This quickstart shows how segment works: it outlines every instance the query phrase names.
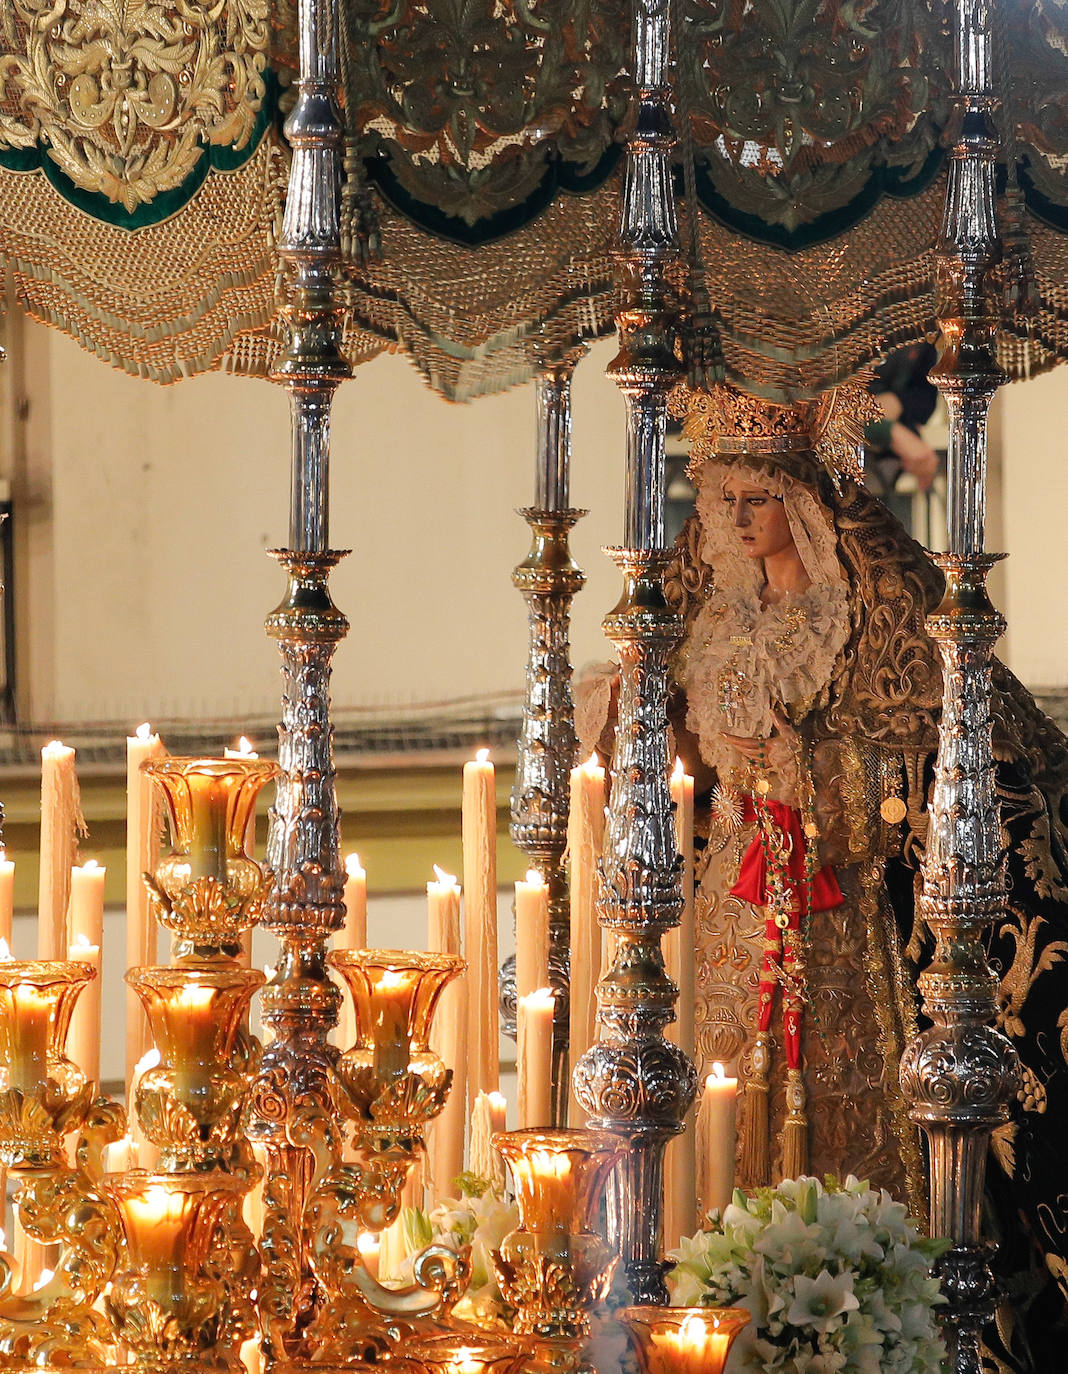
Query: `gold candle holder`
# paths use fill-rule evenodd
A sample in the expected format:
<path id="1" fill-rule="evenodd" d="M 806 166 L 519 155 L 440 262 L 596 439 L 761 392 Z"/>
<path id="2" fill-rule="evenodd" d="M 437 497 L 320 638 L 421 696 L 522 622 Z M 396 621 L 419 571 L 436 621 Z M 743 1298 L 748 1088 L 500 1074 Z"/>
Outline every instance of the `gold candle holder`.
<path id="1" fill-rule="evenodd" d="M 0 1162 L 12 1169 L 52 1168 L 63 1163 L 63 1137 L 83 1124 L 94 1089 L 79 1067 L 66 1058 L 64 1051 L 72 1013 L 80 992 L 96 974 L 95 969 L 82 961 L 27 961 L 1 960 L 0 965 Z"/>
<path id="2" fill-rule="evenodd" d="M 135 1106 L 145 1136 L 161 1149 L 160 1170 L 200 1169 L 229 1163 L 238 1138 L 247 1075 L 232 1063 L 233 1047 L 253 993 L 264 983 L 264 976 L 258 971 L 226 963 L 215 967 L 148 967 L 128 970 L 126 980 L 142 1001 L 160 1057 L 159 1065 L 144 1072 L 138 1083 Z"/>
<path id="3" fill-rule="evenodd" d="M 410 1343 L 405 1349 L 406 1356 L 431 1374 L 509 1374 L 524 1358 L 524 1351 L 518 1346 L 502 1341 L 487 1342 L 461 1335 L 449 1335 Z"/>
<path id="4" fill-rule="evenodd" d="M 224 1232 L 247 1185 L 243 1178 L 221 1173 L 156 1174 L 137 1170 L 105 1178 L 104 1186 L 118 1207 L 126 1240 L 129 1267 L 115 1274 L 105 1303 L 117 1338 L 130 1352 L 137 1368 L 155 1370 L 179 1365 L 234 1366 L 233 1343 L 220 1338 L 228 1320 L 225 1305 L 227 1286 L 212 1255 L 228 1249 Z"/>
<path id="5" fill-rule="evenodd" d="M 588 1369 L 583 1350 L 589 1335 L 589 1310 L 606 1296 L 618 1256 L 593 1229 L 605 1183 L 625 1145 L 617 1136 L 605 1131 L 530 1129 L 496 1135 L 493 1143 L 508 1164 L 520 1217 L 520 1227 L 506 1236 L 494 1258 L 502 1294 L 516 1308 L 515 1333 L 538 1338 L 530 1368 L 557 1367 L 561 1360 L 571 1369 Z"/>
<path id="6" fill-rule="evenodd" d="M 643 1374 L 721 1374 L 734 1339 L 750 1319 L 750 1313 L 744 1309 L 680 1308 L 640 1305 L 621 1309 L 617 1314 L 618 1319 L 629 1331 Z"/>
<path id="7" fill-rule="evenodd" d="M 170 816 L 173 842 L 173 851 L 158 864 L 154 878 L 145 875 L 156 918 L 176 935 L 175 955 L 178 960 L 238 955 L 241 936 L 255 925 L 271 885 L 270 871 L 245 853 L 246 834 L 259 791 L 279 770 L 269 761 L 240 757 L 222 759 L 168 757 L 147 762 L 142 770 L 162 788 Z"/>
<path id="8" fill-rule="evenodd" d="M 462 959 L 450 955 L 413 951 L 343 950 L 330 953 L 328 961 L 347 983 L 355 1007 L 356 1044 L 340 1057 L 339 1074 L 356 1111 L 358 1143 L 378 1152 L 397 1147 L 414 1154 L 421 1145 L 424 1126 L 444 1108 L 453 1073 L 429 1047 L 430 1026 L 442 991 L 466 966 Z"/>

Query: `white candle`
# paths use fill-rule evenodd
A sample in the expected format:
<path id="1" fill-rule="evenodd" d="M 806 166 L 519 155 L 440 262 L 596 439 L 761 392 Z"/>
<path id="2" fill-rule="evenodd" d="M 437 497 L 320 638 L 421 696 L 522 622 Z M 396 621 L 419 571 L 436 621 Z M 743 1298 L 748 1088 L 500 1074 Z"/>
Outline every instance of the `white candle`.
<path id="1" fill-rule="evenodd" d="M 516 941 L 516 996 L 525 996 L 549 985 L 549 919 L 548 888 L 539 872 L 532 869 L 527 872 L 526 880 L 515 883 Z"/>
<path id="2" fill-rule="evenodd" d="M 550 989 L 543 988 L 517 1000 L 517 1061 L 520 1128 L 547 1127 L 551 1125 L 551 1107 L 552 1025 L 556 999 Z"/>
<path id="3" fill-rule="evenodd" d="M 95 976 L 82 990 L 75 1005 L 68 1034 L 66 1053 L 71 1060 L 80 1067 L 90 1081 L 98 1084 L 100 1079 L 101 997 L 101 949 L 99 944 L 91 944 L 85 934 L 79 931 L 75 933 L 69 952 L 69 960 L 87 963 L 95 972 Z"/>
<path id="4" fill-rule="evenodd" d="M 496 1091 L 499 1085 L 498 962 L 497 950 L 496 805 L 495 773 L 485 748 L 464 766 L 462 815 L 465 918 L 465 953 L 468 964 L 468 1106 L 470 1111 L 480 1091 Z"/>
<path id="5" fill-rule="evenodd" d="M 366 874 L 356 852 L 345 857 L 346 879 L 344 890 L 345 918 L 343 926 L 334 936 L 334 947 L 338 949 L 362 949 L 367 947 L 366 920 Z M 343 1052 L 354 1046 L 356 1036 L 355 1013 L 351 994 L 342 979 L 342 1000 L 335 1040 Z"/>
<path id="6" fill-rule="evenodd" d="M 705 1082 L 698 1120 L 698 1189 L 703 1210 L 725 1207 L 732 1199 L 734 1184 L 736 1139 L 736 1110 L 737 1078 L 726 1077 L 722 1063 L 715 1063 Z"/>
<path id="7" fill-rule="evenodd" d="M 4 847 L 0 845 L 0 937 L 10 948 L 13 936 L 14 884 L 14 862 L 8 859 Z"/>
<path id="8" fill-rule="evenodd" d="M 146 723 L 139 726 L 134 736 L 127 738 L 126 946 L 127 967 L 153 966 L 157 961 L 156 927 L 149 914 L 149 899 L 141 875 L 154 872 L 159 856 L 159 835 L 161 808 L 155 797 L 155 785 L 140 771 L 142 763 L 163 756 L 166 751 L 158 735 Z M 131 987 L 126 994 L 126 1042 L 125 1073 L 127 1085 L 131 1083 L 137 1063 L 151 1049 L 151 1037 L 142 1004 Z"/>
<path id="9" fill-rule="evenodd" d="M 46 960 L 64 960 L 68 946 L 67 912 L 70 889 L 70 871 L 76 857 L 78 833 L 85 829 L 81 811 L 74 750 L 53 740 L 42 749 L 41 828 L 39 899 L 38 958 Z"/>
<path id="10" fill-rule="evenodd" d="M 666 970 L 679 989 L 675 1021 L 665 1029 L 665 1036 L 675 1042 L 693 1059 L 695 1050 L 694 1029 L 695 1002 L 694 865 L 694 779 L 684 772 L 681 760 L 677 758 L 671 780 L 671 794 L 675 807 L 676 842 L 683 860 L 682 879 L 683 906 L 679 926 L 667 933 L 663 941 Z M 681 1236 L 693 1234 L 697 1229 L 697 1202 L 695 1186 L 697 1166 L 696 1114 L 692 1110 L 685 1119 L 683 1132 L 669 1143 L 665 1157 L 664 1248 L 674 1248 Z"/>
<path id="11" fill-rule="evenodd" d="M 480 1093 L 472 1114 L 471 1145 L 471 1171 L 478 1176 L 492 1182 L 503 1194 L 504 1184 L 504 1167 L 502 1158 L 492 1144 L 493 1135 L 506 1130 L 506 1100 L 501 1093 Z"/>
<path id="12" fill-rule="evenodd" d="M 570 1064 L 572 1070 L 593 1041 L 596 1033 L 596 990 L 601 968 L 601 933 L 597 916 L 597 865 L 603 846 L 606 789 L 605 772 L 594 753 L 589 760 L 571 772 L 568 847 L 570 855 Z M 573 1125 L 584 1125 L 585 1114 L 571 1094 L 571 1120 Z"/>
<path id="13" fill-rule="evenodd" d="M 350 853 L 345 859 L 346 879 L 344 888 L 345 918 L 340 948 L 359 949 L 367 948 L 367 896 L 366 873 L 360 862 L 358 853 Z"/>
<path id="14" fill-rule="evenodd" d="M 135 1066 L 128 1091 L 127 1110 L 128 1126 L 131 1142 L 131 1167 L 151 1170 L 156 1167 L 159 1157 L 159 1149 L 145 1137 L 135 1106 L 137 1088 L 143 1074 L 151 1068 L 157 1067 L 161 1061 L 160 1051 L 153 1046 Z"/>
<path id="15" fill-rule="evenodd" d="M 467 1116 L 466 1086 L 467 1078 L 467 977 L 465 973 L 448 984 L 442 992 L 433 1025 L 434 1045 L 443 1062 L 453 1071 L 453 1080 L 443 1111 L 429 1125 L 427 1135 L 427 1155 L 430 1185 L 437 1200 L 456 1195 L 455 1179 L 463 1172 L 465 1127 Z M 427 883 L 428 919 L 428 949 L 455 956 L 460 954 L 460 889 L 454 877 L 435 866 L 436 880 Z"/>
<path id="16" fill-rule="evenodd" d="M 224 748 L 224 758 L 257 760 L 259 756 L 246 736 L 241 735 L 236 749 Z M 254 856 L 256 847 L 256 810 L 254 805 L 248 818 L 244 840 L 245 850 L 250 856 Z M 245 958 L 245 941 L 243 937 L 243 951 L 242 960 L 247 966 L 251 966 L 251 932 L 247 932 L 247 958 Z"/>

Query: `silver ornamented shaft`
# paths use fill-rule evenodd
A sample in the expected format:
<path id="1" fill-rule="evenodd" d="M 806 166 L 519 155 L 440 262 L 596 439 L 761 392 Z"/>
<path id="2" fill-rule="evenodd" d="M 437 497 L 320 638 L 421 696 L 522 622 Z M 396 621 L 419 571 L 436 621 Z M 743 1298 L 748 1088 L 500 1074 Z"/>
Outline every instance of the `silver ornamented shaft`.
<path id="1" fill-rule="evenodd" d="M 263 920 L 282 945 L 276 972 L 263 994 L 263 1018 L 273 1036 L 252 1089 L 248 1130 L 268 1148 L 270 1182 L 266 1190 L 260 1308 L 264 1316 L 265 1352 L 270 1365 L 302 1355 L 301 1333 L 313 1316 L 319 1299 L 301 1228 L 313 1164 L 309 1151 L 294 1144 L 291 1130 L 299 1114 L 313 1107 L 330 1116 L 335 1112 L 335 1050 L 327 1042 L 341 998 L 324 965 L 328 936 L 342 924 L 344 884 L 329 709 L 330 660 L 349 626 L 327 591 L 329 572 L 343 554 L 328 548 L 329 416 L 335 389 L 351 372 L 341 350 L 341 313 L 337 284 L 340 261 L 339 206 L 344 132 L 337 101 L 339 16 L 336 0 L 299 0 L 300 66 L 296 103 L 285 127 L 293 155 L 280 250 L 287 278 L 283 312 L 289 333 L 288 347 L 273 376 L 290 394 L 292 427 L 292 485 L 289 548 L 275 553 L 289 579 L 284 600 L 267 620 L 267 633 L 278 641 L 282 660 L 283 698 L 279 740 L 280 782 L 270 816 L 268 859 L 276 878 Z"/>
<path id="2" fill-rule="evenodd" d="M 568 533 L 585 512 L 569 509 L 570 423 L 570 387 L 574 360 L 545 368 L 537 378 L 538 444 L 534 506 L 520 511 L 533 532 L 530 553 L 513 573 L 513 582 L 528 604 L 529 645 L 523 723 L 519 742 L 516 778 L 511 800 L 511 837 L 549 888 L 549 978 L 556 996 L 553 1038 L 553 1126 L 566 1126 L 568 1087 L 569 894 L 564 864 L 568 824 L 570 771 L 575 761 L 576 743 L 569 640 L 570 606 L 586 578 L 569 554 Z M 509 979 L 514 983 L 514 960 L 504 970 L 505 1000 Z"/>
<path id="3" fill-rule="evenodd" d="M 995 356 L 999 313 L 991 275 L 1001 255 L 996 215 L 990 6 L 983 0 L 958 0 L 956 17 L 959 135 L 951 155 L 946 206 L 936 265 L 941 350 L 933 375 L 946 399 L 950 417 L 949 464 L 949 553 L 938 560 L 946 573 L 946 595 L 927 625 L 943 657 L 944 693 L 920 909 L 937 942 L 932 963 L 919 980 L 926 1014 L 933 1024 L 908 1047 L 901 1066 L 902 1087 L 930 1144 L 931 1233 L 952 1238 L 953 1246 L 939 1263 L 947 1303 L 943 1317 L 953 1374 L 979 1374 L 982 1327 L 994 1317 L 996 1291 L 979 1225 L 990 1132 L 1007 1119 L 1019 1068 L 1013 1046 L 993 1025 L 999 988 L 985 957 L 982 934 L 1004 905 L 1004 865 L 991 736 L 991 653 L 1005 624 L 988 599 L 984 581 L 997 556 L 983 554 L 987 417 L 991 398 L 1004 378 Z"/>
<path id="4" fill-rule="evenodd" d="M 665 971 L 660 937 L 678 922 L 682 908 L 681 875 L 670 797 L 667 708 L 669 657 L 681 634 L 681 623 L 663 599 L 662 576 L 669 555 L 664 546 L 663 500 L 667 395 L 680 373 L 675 354 L 676 322 L 668 300 L 666 268 L 679 255 L 678 234 L 671 179 L 670 93 L 666 84 L 670 0 L 637 0 L 635 16 L 635 75 L 639 101 L 635 130 L 628 144 L 618 264 L 622 299 L 617 321 L 621 349 L 609 368 L 627 404 L 627 448 L 625 526 L 626 548 L 609 551 L 624 576 L 622 599 L 605 620 L 605 632 L 618 648 L 621 676 L 611 798 L 599 884 L 600 921 L 615 939 L 615 962 L 598 987 L 600 1037 L 575 1067 L 575 1093 L 594 1126 L 612 1129 L 630 1143 L 609 1191 L 610 1238 L 620 1247 L 634 1303 L 667 1303 L 661 1258 L 664 1149 L 681 1126 L 696 1093 L 696 1073 L 686 1054 L 662 1035 L 672 1016 L 678 990 Z"/>

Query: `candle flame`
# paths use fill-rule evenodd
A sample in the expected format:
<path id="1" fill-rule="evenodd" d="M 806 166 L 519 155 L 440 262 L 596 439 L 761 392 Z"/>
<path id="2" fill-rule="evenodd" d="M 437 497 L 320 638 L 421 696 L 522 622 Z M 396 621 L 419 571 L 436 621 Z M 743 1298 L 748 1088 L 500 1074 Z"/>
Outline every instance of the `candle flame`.
<path id="1" fill-rule="evenodd" d="M 499 1109 L 507 1108 L 507 1100 L 503 1094 L 497 1091 L 491 1091 L 487 1096 L 492 1107 Z"/>
<path id="2" fill-rule="evenodd" d="M 481 748 L 476 752 L 475 761 L 480 764 L 487 764 L 490 760 L 490 752 L 488 748 Z"/>
<path id="3" fill-rule="evenodd" d="M 100 871 L 101 866 L 96 859 L 88 859 L 84 864 L 80 866 L 80 871 L 85 872 L 95 872 Z"/>
<path id="4" fill-rule="evenodd" d="M 378 1255 L 380 1248 L 380 1235 L 370 1232 L 363 1232 L 357 1236 L 357 1248 L 363 1257 Z"/>
<path id="5" fill-rule="evenodd" d="M 365 876 L 365 871 L 361 864 L 358 852 L 352 852 L 345 857 L 345 868 L 347 876 L 351 878 L 354 877 Z"/>
<path id="6" fill-rule="evenodd" d="M 435 875 L 436 881 L 440 884 L 447 886 L 455 886 L 457 882 L 456 875 L 449 874 L 434 863 L 433 867 Z"/>
<path id="7" fill-rule="evenodd" d="M 377 985 L 379 990 L 391 990 L 403 986 L 406 980 L 404 972 L 391 969 L 387 969 L 382 972 Z"/>
<path id="8" fill-rule="evenodd" d="M 10 947 L 6 939 L 0 937 L 0 961 L 12 961 L 13 957 Z"/>
<path id="9" fill-rule="evenodd" d="M 42 750 L 42 757 L 45 758 L 60 756 L 75 752 L 59 740 L 51 740 Z"/>
<path id="10" fill-rule="evenodd" d="M 708 1327 L 704 1318 L 696 1314 L 691 1314 L 685 1320 L 680 1327 L 678 1332 L 679 1340 L 691 1349 L 696 1350 L 702 1349 L 708 1337 Z"/>
<path id="11" fill-rule="evenodd" d="M 152 1047 L 137 1063 L 134 1070 L 134 1079 L 139 1077 L 150 1069 L 157 1067 L 161 1062 L 161 1055 L 158 1048 Z"/>
<path id="12" fill-rule="evenodd" d="M 528 869 L 525 880 L 528 885 L 538 887 L 545 887 L 544 881 L 539 871 L 535 869 Z"/>
<path id="13" fill-rule="evenodd" d="M 719 1061 L 715 1061 L 712 1068 L 712 1072 L 708 1077 L 715 1079 L 722 1080 L 726 1077 L 724 1065 Z"/>
<path id="14" fill-rule="evenodd" d="M 672 781 L 677 783 L 681 782 L 685 774 L 683 763 L 680 756 L 676 756 L 672 777 Z"/>
<path id="15" fill-rule="evenodd" d="M 252 743 L 246 736 L 242 735 L 239 739 L 238 746 L 238 752 L 242 755 L 251 755 L 253 751 Z"/>
<path id="16" fill-rule="evenodd" d="M 601 768 L 599 756 L 595 748 L 589 758 L 582 766 L 587 773 L 592 774 Z"/>
<path id="17" fill-rule="evenodd" d="M 555 1009 L 555 995 L 551 988 L 542 988 L 520 997 L 519 1002 L 529 1012 L 547 1010 L 551 1012 Z"/>
<path id="18" fill-rule="evenodd" d="M 93 947 L 87 935 L 83 932 L 78 932 L 74 935 L 71 949 L 88 950 Z"/>
<path id="19" fill-rule="evenodd" d="M 46 1287 L 54 1277 L 54 1271 L 50 1269 L 46 1268 L 41 1271 L 39 1278 L 33 1286 L 33 1291 L 36 1292 Z"/>
<path id="20" fill-rule="evenodd" d="M 152 728 L 149 722 L 144 722 L 137 727 L 135 734 L 136 738 L 146 743 L 151 738 L 152 732 Z"/>

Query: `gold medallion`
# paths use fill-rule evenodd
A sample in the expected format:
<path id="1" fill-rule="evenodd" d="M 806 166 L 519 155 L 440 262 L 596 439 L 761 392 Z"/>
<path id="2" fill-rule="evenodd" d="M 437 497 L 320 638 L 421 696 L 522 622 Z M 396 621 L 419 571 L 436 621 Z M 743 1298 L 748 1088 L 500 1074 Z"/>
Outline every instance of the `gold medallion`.
<path id="1" fill-rule="evenodd" d="M 892 825 L 900 824 L 904 820 L 907 813 L 906 804 L 900 796 L 893 795 L 885 798 L 882 802 L 880 808 L 880 814 L 885 823 Z"/>

